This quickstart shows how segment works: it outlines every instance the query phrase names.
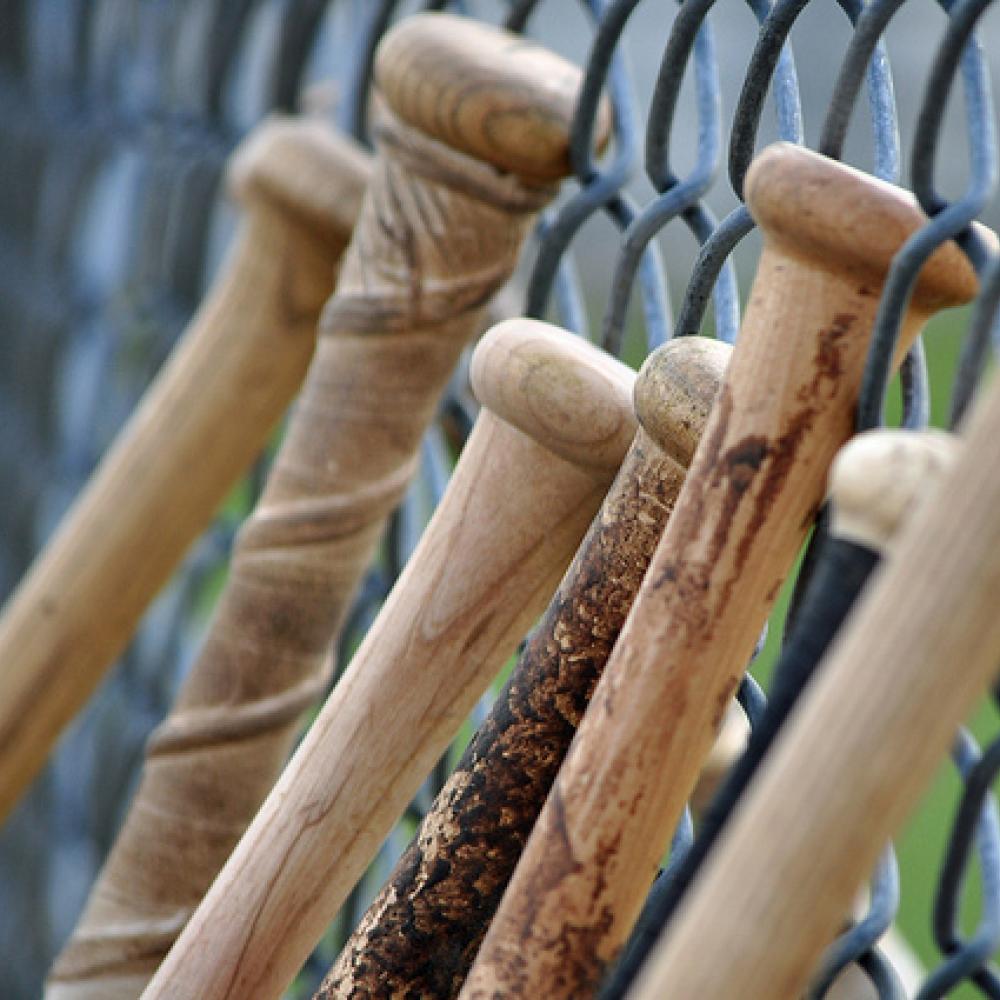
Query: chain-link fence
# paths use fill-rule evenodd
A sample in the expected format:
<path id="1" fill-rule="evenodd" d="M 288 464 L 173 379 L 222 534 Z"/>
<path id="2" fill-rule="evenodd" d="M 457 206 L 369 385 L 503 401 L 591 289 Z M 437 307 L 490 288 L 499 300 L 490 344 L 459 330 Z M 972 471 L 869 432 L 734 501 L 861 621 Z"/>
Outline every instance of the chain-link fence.
<path id="1" fill-rule="evenodd" d="M 918 341 L 901 368 L 900 421 L 910 427 L 959 421 L 998 341 L 994 316 L 1000 289 L 996 252 L 968 224 L 989 215 L 997 181 L 998 158 L 989 64 L 975 33 L 1000 38 L 988 0 L 940 3 L 782 0 L 655 2 L 651 0 L 515 0 L 505 3 L 426 3 L 421 9 L 451 9 L 536 35 L 586 67 L 572 134 L 573 181 L 543 220 L 507 300 L 514 311 L 555 321 L 634 363 L 670 337 L 710 330 L 731 343 L 737 336 L 746 266 L 754 257 L 753 223 L 741 197 L 752 155 L 775 137 L 840 158 L 849 139 L 851 159 L 877 176 L 910 187 L 932 221 L 898 255 L 882 297 L 857 426 L 882 423 L 893 345 L 918 271 L 936 247 L 954 236 L 982 278 L 982 294 L 970 321 L 953 320 L 926 352 Z M 309 110 L 365 142 L 375 44 L 393 22 L 421 5 L 357 0 L 4 0 L 0 5 L 0 508 L 0 591 L 9 594 L 165 358 L 205 290 L 233 229 L 232 211 L 220 193 L 221 169 L 235 142 L 271 109 Z M 0 836 L 0 993 L 11 998 L 38 995 L 42 977 L 71 930 L 128 805 L 147 734 L 168 709 L 219 588 L 233 531 L 259 492 L 259 471 L 238 490 L 146 618 L 139 634 Z M 982 750 L 970 732 L 956 736 L 955 761 L 964 789 L 937 878 L 935 910 L 908 919 L 930 925 L 940 954 L 920 989 L 920 997 L 954 995 L 959 986 L 1000 997 L 1000 979 L 988 962 L 1000 943 L 1000 821 L 990 789 L 1000 762 L 1000 740 Z M 346 662 L 414 547 L 422 526 L 445 489 L 453 446 L 469 431 L 475 410 L 457 382 L 424 445 L 421 476 L 394 517 L 378 565 L 368 576 L 341 640 L 340 663 Z M 845 965 L 858 959 L 883 997 L 904 995 L 898 977 L 875 944 L 900 910 L 899 875 L 890 850 L 874 877 L 869 912 L 831 948 L 813 993 L 819 997 Z M 386 875 L 457 757 L 444 757 L 301 976 L 296 995 L 309 995 Z M 600 159 L 591 153 L 601 93 L 614 109 L 614 141 Z M 752 724 L 761 714 L 764 695 L 748 677 L 739 698 Z M 671 869 L 692 843 L 686 825 L 673 840 Z M 971 921 L 961 915 L 970 881 L 981 904 Z"/>

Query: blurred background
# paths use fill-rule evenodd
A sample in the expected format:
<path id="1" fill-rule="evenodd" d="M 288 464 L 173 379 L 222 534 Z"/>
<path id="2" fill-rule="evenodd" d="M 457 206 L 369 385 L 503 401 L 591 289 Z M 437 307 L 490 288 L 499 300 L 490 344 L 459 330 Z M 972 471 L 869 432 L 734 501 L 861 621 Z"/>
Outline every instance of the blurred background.
<path id="1" fill-rule="evenodd" d="M 426 5 L 362 0 L 0 0 L 0 597 L 10 593 L 159 368 L 212 280 L 238 221 L 220 180 L 227 153 L 248 129 L 276 108 L 324 116 L 346 130 L 364 133 L 357 110 L 367 93 L 366 45 L 385 23 Z M 232 532 L 255 498 L 267 458 L 225 504 L 216 523 L 148 614 L 135 642 L 62 741 L 51 763 L 0 835 L 0 997 L 11 1000 L 38 996 L 46 968 L 72 928 L 125 810 L 148 732 L 165 713 L 196 647 L 222 580 Z M 904 892 L 898 923 L 925 964 L 940 960 L 931 930 L 933 896 L 961 786 L 947 764 L 898 844 Z M 903 153 L 902 182 L 908 184 L 910 148 L 931 65 L 947 24 L 946 14 L 930 0 L 907 0 L 886 31 Z M 807 2 L 790 35 L 798 72 L 804 141 L 814 147 L 853 28 L 836 2 Z M 663 0 L 636 2 L 618 47 L 621 74 L 641 137 L 677 5 Z M 727 137 L 759 27 L 751 6 L 739 0 L 719 0 L 710 16 L 720 83 L 722 132 Z M 593 337 L 606 314 L 622 237 L 620 227 L 598 212 L 571 241 Z M 540 0 L 529 21 L 528 32 L 577 62 L 588 61 L 597 14 L 612 4 Z M 970 179 L 970 139 L 961 86 L 948 96 L 935 180 L 945 198 L 960 197 Z M 944 424 L 967 310 L 939 317 L 926 336 L 934 423 Z M 699 245 L 686 228 L 675 220 L 655 237 L 670 302 L 682 301 Z M 688 68 L 671 134 L 673 168 L 681 177 L 696 164 L 699 127 L 693 72 Z M 854 118 L 844 159 L 865 170 L 873 164 L 870 115 L 862 100 Z M 638 365 L 648 348 L 645 314 L 635 293 L 626 317 L 625 358 Z M 992 9 L 979 25 L 989 75 L 1000 70 L 1000 9 Z M 703 203 L 720 219 L 738 205 L 724 164 Z M 740 298 L 747 294 L 760 244 L 752 233 L 734 252 Z M 639 159 L 627 191 L 636 206 L 648 205 L 656 195 Z M 501 22 L 512 5 L 486 0 L 451 7 Z M 780 634 L 785 594 L 756 673 L 765 683 Z M 983 741 L 998 733 L 997 712 L 986 703 L 971 725 Z M 972 867 L 964 902 L 969 927 L 980 913 L 977 871 Z M 779 136 L 779 126 L 769 101 L 755 142 L 758 149 Z M 406 828 L 392 840 L 371 881 L 371 892 L 406 841 Z M 531 255 L 508 299 L 522 301 Z M 982 217 L 997 226 L 996 199 Z M 969 985 L 951 995 L 981 996 Z"/>

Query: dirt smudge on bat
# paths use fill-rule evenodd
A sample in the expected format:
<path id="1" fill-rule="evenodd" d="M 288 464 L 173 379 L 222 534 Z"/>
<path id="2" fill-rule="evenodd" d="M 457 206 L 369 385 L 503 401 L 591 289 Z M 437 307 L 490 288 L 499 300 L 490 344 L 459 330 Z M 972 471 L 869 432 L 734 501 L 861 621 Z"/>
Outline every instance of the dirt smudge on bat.
<path id="1" fill-rule="evenodd" d="M 806 407 L 793 417 L 784 433 L 778 438 L 771 452 L 771 459 L 762 486 L 756 496 L 753 516 L 737 553 L 736 566 L 737 576 L 744 566 L 753 540 L 763 525 L 769 512 L 776 502 L 793 466 L 800 447 L 822 409 L 818 403 L 821 398 L 821 384 L 826 381 L 830 382 L 828 398 L 834 398 L 844 375 L 841 341 L 849 332 L 858 317 L 847 313 L 837 313 L 831 326 L 821 332 L 813 361 L 814 373 L 808 385 L 799 391 L 799 398 L 805 392 Z"/>
<path id="2" fill-rule="evenodd" d="M 763 470 L 763 480 L 753 494 L 753 506 L 749 521 L 738 542 L 730 577 L 721 585 L 717 613 L 721 613 L 728 603 L 734 588 L 743 573 L 755 541 L 782 493 L 803 443 L 823 409 L 823 385 L 827 383 L 826 399 L 834 399 L 842 383 L 845 369 L 841 342 L 851 331 L 858 317 L 850 313 L 836 313 L 830 326 L 820 331 L 812 365 L 813 377 L 798 389 L 795 397 L 803 406 L 789 420 L 783 433 L 769 445 L 763 437 L 746 438 L 729 449 L 720 462 L 720 475 L 728 476 L 729 490 L 715 535 L 726 540 L 741 498 L 747 491 L 753 479 Z M 722 549 L 712 544 L 713 559 L 717 558 Z M 761 456 L 759 461 L 753 462 L 757 454 Z"/>

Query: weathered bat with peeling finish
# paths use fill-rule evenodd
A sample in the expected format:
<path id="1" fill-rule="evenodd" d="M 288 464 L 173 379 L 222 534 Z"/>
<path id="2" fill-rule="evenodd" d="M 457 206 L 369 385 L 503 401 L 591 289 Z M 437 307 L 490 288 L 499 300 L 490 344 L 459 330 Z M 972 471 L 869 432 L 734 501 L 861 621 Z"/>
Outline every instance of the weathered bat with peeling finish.
<path id="1" fill-rule="evenodd" d="M 829 462 L 850 431 L 881 284 L 895 252 L 927 220 L 902 191 L 803 149 L 779 144 L 759 155 L 746 179 L 747 203 L 765 234 L 765 244 L 737 348 L 680 497 L 616 647 L 467 981 L 462 997 L 523 996 L 578 997 L 595 988 L 627 936 L 774 599 L 822 499 Z M 947 244 L 929 258 L 903 325 L 899 350 L 904 352 L 933 310 L 969 300 L 977 290 L 976 276 L 956 244 Z"/>

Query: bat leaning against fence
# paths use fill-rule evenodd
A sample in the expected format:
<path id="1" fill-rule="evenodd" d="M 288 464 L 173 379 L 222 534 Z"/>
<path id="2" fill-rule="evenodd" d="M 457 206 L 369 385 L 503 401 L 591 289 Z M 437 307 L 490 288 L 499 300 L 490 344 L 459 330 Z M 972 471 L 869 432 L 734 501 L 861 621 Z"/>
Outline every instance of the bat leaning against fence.
<path id="1" fill-rule="evenodd" d="M 243 227 L 207 300 L 76 502 L 5 607 L 0 622 L 0 816 L 2 821 L 42 766 L 56 740 L 131 637 L 143 612 L 223 499 L 257 455 L 298 388 L 314 349 L 316 321 L 333 287 L 336 267 L 357 216 L 370 165 L 364 151 L 316 120 L 275 119 L 260 125 L 236 152 L 227 171 L 229 186 L 244 207 Z"/>
<path id="2" fill-rule="evenodd" d="M 956 439 L 939 431 L 877 430 L 856 436 L 838 454 L 830 470 L 831 525 L 790 636 L 774 672 L 767 707 L 753 730 L 747 751 L 736 761 L 723 786 L 703 816 L 694 845 L 667 884 L 644 909 L 629 944 L 628 952 L 601 993 L 601 1000 L 623 997 L 635 975 L 705 862 L 762 761 L 879 560 L 906 518 L 927 497 L 958 454 Z M 838 971 L 824 968 L 810 988 L 821 991 Z"/>
<path id="3" fill-rule="evenodd" d="M 731 348 L 717 341 L 692 336 L 668 343 L 647 359 L 635 385 L 635 408 L 640 427 L 611 489 L 573 561 L 485 723 L 479 729 L 387 883 L 370 907 L 316 996 L 326 998 L 382 994 L 445 997 L 457 995 L 630 606 L 674 502 L 721 380 Z"/>
<path id="4" fill-rule="evenodd" d="M 631 996 L 747 997 L 751 1000 L 769 1000 L 798 995 L 849 908 L 855 888 L 868 876 L 885 844 L 913 809 L 963 722 L 992 683 L 1000 660 L 1000 619 L 995 610 L 1000 579 L 1000 465 L 994 460 L 1000 427 L 1000 386 L 994 384 L 975 411 L 954 464 L 902 528 L 888 560 L 876 570 L 860 603 L 782 731 L 729 826 L 678 911 L 667 936 L 642 971 Z M 710 957 L 725 953 L 724 964 Z"/>
<path id="5" fill-rule="evenodd" d="M 768 614 L 823 496 L 828 466 L 837 448 L 849 437 L 873 321 L 886 272 L 899 246 L 927 221 L 912 199 L 898 189 L 799 147 L 778 144 L 758 156 L 746 179 L 747 204 L 764 233 L 764 247 L 737 347 L 676 506 L 603 676 L 467 980 L 462 997 L 523 996 L 580 997 L 595 989 L 631 929 L 730 697 L 738 684 Z M 905 351 L 933 310 L 969 300 L 978 289 L 975 274 L 956 244 L 945 245 L 926 264 L 903 324 L 898 352 Z"/>
<path id="6" fill-rule="evenodd" d="M 609 487 L 636 428 L 630 399 L 634 374 L 625 366 L 577 337 L 525 319 L 500 325 L 479 344 L 472 362 L 473 387 L 484 405 L 443 499 L 382 610 L 292 760 L 147 990 L 146 997 L 278 997 L 291 981 L 474 704 L 546 604 Z"/>
<path id="7" fill-rule="evenodd" d="M 581 73 L 561 59 L 513 35 L 460 18 L 427 14 L 404 22 L 382 40 L 376 68 L 377 87 L 384 100 L 377 125 L 378 157 L 334 296 L 324 312 L 316 353 L 258 506 L 238 535 L 231 572 L 202 649 L 168 718 L 151 736 L 140 790 L 72 944 L 50 976 L 50 997 L 69 996 L 64 984 L 77 978 L 80 991 L 101 970 L 100 995 L 109 997 L 117 975 L 128 979 L 117 995 L 134 997 L 168 949 L 264 799 L 288 756 L 302 713 L 324 689 L 332 669 L 330 648 L 390 513 L 397 504 L 415 469 L 419 445 L 463 348 L 480 329 L 484 304 L 510 275 L 535 214 L 555 193 L 555 180 L 568 170 L 568 134 Z M 123 959 L 115 970 L 107 960 L 110 951 Z"/>

